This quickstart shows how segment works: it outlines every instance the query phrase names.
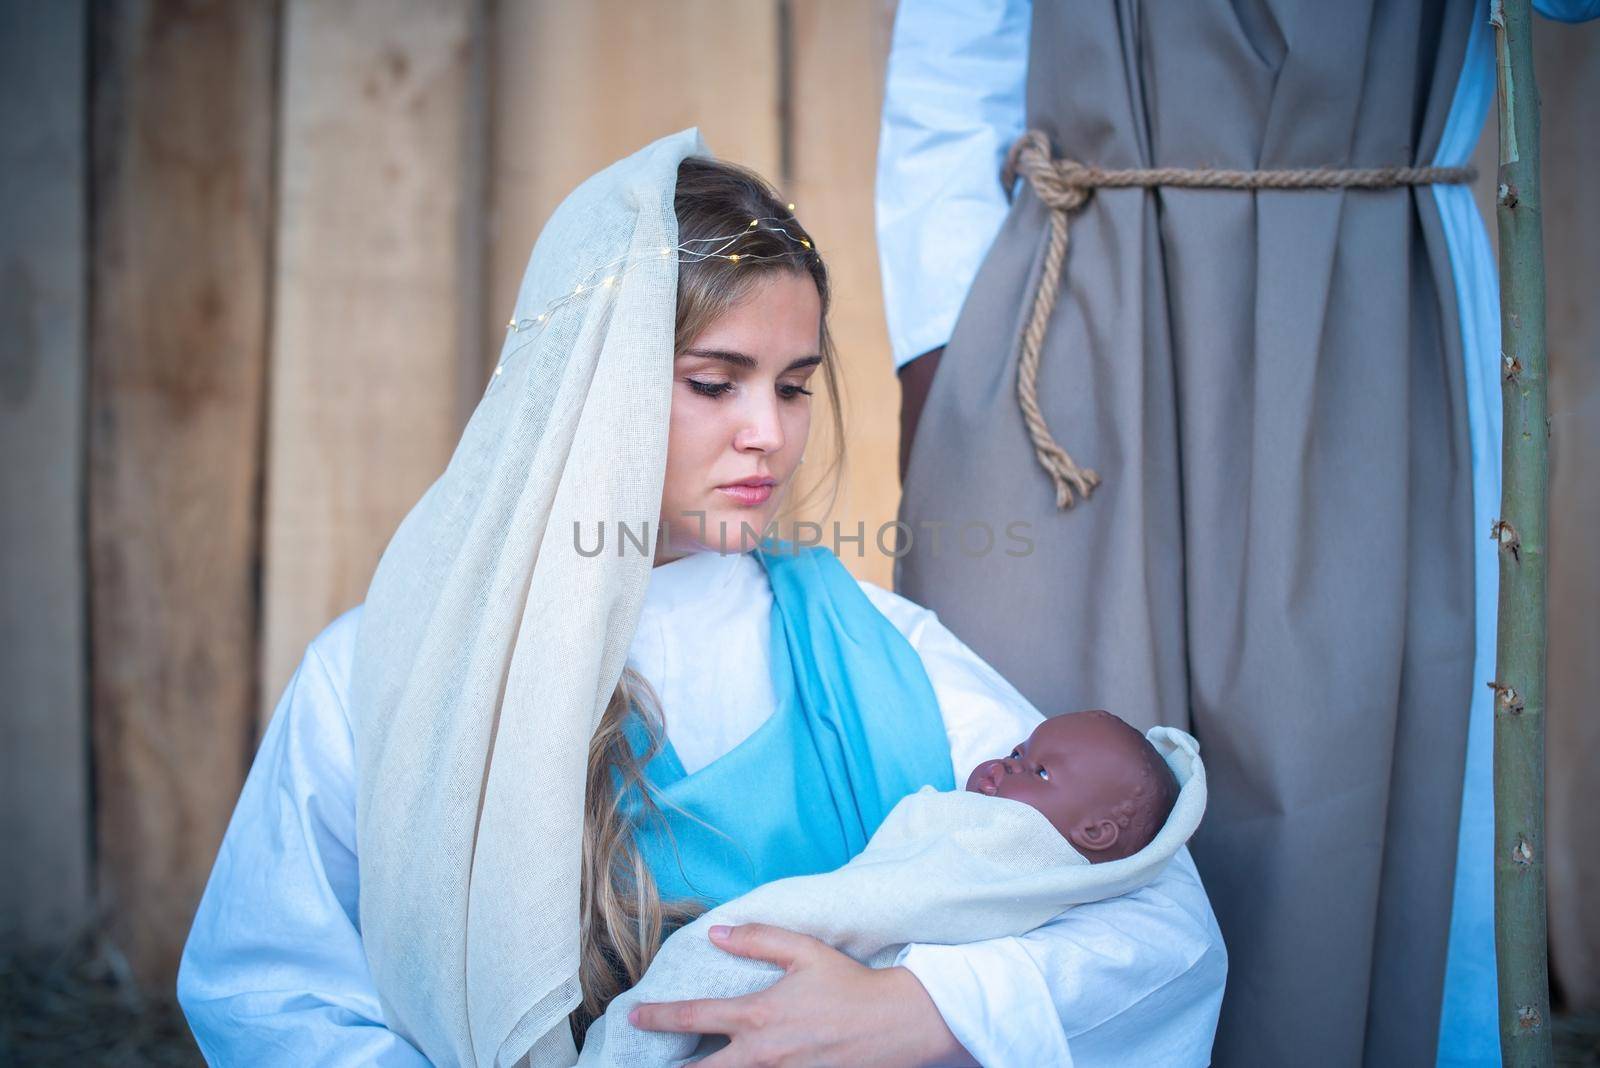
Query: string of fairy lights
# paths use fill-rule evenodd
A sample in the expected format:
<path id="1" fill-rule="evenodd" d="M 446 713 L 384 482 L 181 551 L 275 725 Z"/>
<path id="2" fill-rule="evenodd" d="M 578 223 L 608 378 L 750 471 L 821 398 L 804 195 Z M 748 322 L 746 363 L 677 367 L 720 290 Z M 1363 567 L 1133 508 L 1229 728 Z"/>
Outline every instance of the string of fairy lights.
<path id="1" fill-rule="evenodd" d="M 539 334 L 561 308 L 596 289 L 612 288 L 631 272 L 649 261 L 650 257 L 634 258 L 630 254 L 619 257 L 592 270 L 586 279 L 532 317 L 508 320 L 507 331 L 514 334 L 529 334 L 527 341 L 505 352 L 493 371 L 490 384 L 501 376 L 507 361 L 536 340 Z M 745 228 L 735 233 L 687 240 L 675 246 L 660 246 L 658 257 L 667 257 L 677 252 L 681 262 L 699 262 L 710 259 L 722 259 L 734 264 L 786 258 L 789 254 L 756 255 L 728 251 L 754 231 L 780 234 L 809 251 L 813 246 L 809 238 L 792 233 L 786 226 L 765 224 L 781 224 L 789 220 L 776 217 L 759 217 L 751 220 Z M 791 203 L 786 206 L 792 216 L 795 206 Z"/>

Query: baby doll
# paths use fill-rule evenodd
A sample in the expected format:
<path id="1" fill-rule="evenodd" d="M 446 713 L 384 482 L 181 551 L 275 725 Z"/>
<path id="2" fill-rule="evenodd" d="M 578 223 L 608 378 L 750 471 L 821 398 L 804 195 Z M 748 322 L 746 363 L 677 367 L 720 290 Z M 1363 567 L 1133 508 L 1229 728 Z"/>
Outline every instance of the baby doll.
<path id="1" fill-rule="evenodd" d="M 898 801 L 861 852 L 836 870 L 770 881 L 705 913 L 669 937 L 639 983 L 615 999 L 585 1037 L 581 1066 L 652 1064 L 677 1065 L 726 1045 L 724 1036 L 645 1031 L 628 1023 L 627 1012 L 639 1003 L 735 996 L 766 988 L 784 974 L 778 965 L 725 953 L 707 938 L 711 924 L 767 923 L 816 937 L 870 967 L 890 967 L 908 942 L 961 944 L 1029 932 L 1069 907 L 1130 892 L 1154 879 L 1197 829 L 1206 800 L 1205 774 L 1194 739 L 1179 730 L 1157 727 L 1146 738 L 1110 713 L 1090 710 L 1042 721 L 1009 755 L 979 764 L 962 790 L 938 790 L 930 784 Z"/>
<path id="2" fill-rule="evenodd" d="M 1006 757 L 983 762 L 969 775 L 965 790 L 1024 802 L 1044 815 L 1078 852 L 1092 863 L 1123 859 L 1146 847 L 1164 825 L 1179 794 L 1179 785 L 1169 765 L 1146 737 L 1117 716 L 1103 710 L 1087 710 L 1046 719 Z"/>

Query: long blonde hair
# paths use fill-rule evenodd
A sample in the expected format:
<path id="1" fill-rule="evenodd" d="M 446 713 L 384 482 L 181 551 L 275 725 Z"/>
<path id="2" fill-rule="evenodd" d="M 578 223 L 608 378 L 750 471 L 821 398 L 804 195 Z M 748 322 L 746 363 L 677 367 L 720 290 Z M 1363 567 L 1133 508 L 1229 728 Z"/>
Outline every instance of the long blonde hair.
<path id="1" fill-rule="evenodd" d="M 663 819 L 642 770 L 664 745 L 664 728 L 659 701 L 646 680 L 631 668 L 626 668 L 592 738 L 589 749 L 584 813 L 580 913 L 582 1003 L 570 1019 L 577 1043 L 615 996 L 639 981 L 668 934 L 703 911 L 706 905 L 695 900 L 664 901 L 635 843 L 633 827 L 621 807 L 624 795 L 638 791 L 640 819 Z M 714 321 L 742 299 L 762 277 L 781 270 L 811 276 L 822 302 L 820 374 L 832 419 L 830 460 L 813 474 L 812 492 L 827 485 L 837 497 L 838 475 L 844 464 L 844 429 L 841 378 L 827 321 L 831 293 L 826 269 L 813 241 L 764 178 L 747 168 L 715 159 L 692 157 L 680 164 L 675 199 L 680 244 L 743 232 L 736 245 L 740 261 L 680 257 L 673 351 L 682 351 Z M 630 711 L 637 711 L 649 743 L 637 756 L 624 728 Z M 746 231 L 751 219 L 780 220 Z M 790 236 L 768 231 L 765 226 L 781 226 Z"/>

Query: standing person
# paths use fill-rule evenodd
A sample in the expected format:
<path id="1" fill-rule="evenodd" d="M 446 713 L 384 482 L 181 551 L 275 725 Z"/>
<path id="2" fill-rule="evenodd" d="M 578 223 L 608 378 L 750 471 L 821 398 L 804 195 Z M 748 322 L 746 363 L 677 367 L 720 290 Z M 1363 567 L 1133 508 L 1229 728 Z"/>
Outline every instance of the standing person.
<path id="1" fill-rule="evenodd" d="M 1486 0 L 1337 4 L 1300 0 L 1189 3 L 901 0 L 889 63 L 878 177 L 878 225 L 891 341 L 902 386 L 902 513 L 913 540 L 897 567 L 896 590 L 928 606 L 1032 699 L 1065 694 L 1066 705 L 1104 705 L 1193 731 L 1213 773 L 1213 805 L 1194 849 L 1228 941 L 1233 974 L 1218 1036 L 1218 1063 L 1427 1063 L 1483 1063 L 1498 1063 L 1492 931 L 1490 736 L 1496 562 L 1486 532 L 1498 503 L 1498 313 L 1492 256 L 1469 190 L 1461 184 L 1342 190 L 1094 189 L 1070 215 L 1070 241 L 1039 349 L 1034 414 L 1021 412 L 1019 358 L 1045 259 L 1052 217 L 1030 180 L 1007 189 L 995 178 L 1019 134 L 1038 130 L 1051 156 L 1105 169 L 1455 167 L 1466 163 L 1494 96 L 1493 37 Z M 951 546 L 967 522 L 1028 524 L 1031 556 L 970 558 Z M 1551 17 L 1594 17 L 1595 0 L 1541 0 Z M 1037 442 L 1041 424 L 1065 454 Z"/>
<path id="2" fill-rule="evenodd" d="M 271 720 L 225 838 L 182 959 L 178 994 L 203 1051 L 214 1064 L 571 1065 L 585 1023 L 642 974 L 666 932 L 696 910 L 778 877 L 829 870 L 856 853 L 896 801 L 927 783 L 947 788 L 1043 719 L 1013 688 L 916 604 L 854 580 L 825 549 L 795 556 L 746 535 L 765 530 L 790 488 L 809 436 L 812 386 L 820 379 L 836 405 L 837 359 L 827 333 L 828 275 L 808 233 L 757 175 L 705 156 L 696 130 L 661 140 L 587 180 L 556 210 L 533 252 L 497 369 L 447 469 L 398 528 L 364 601 L 314 640 Z M 1193 861 L 1183 852 L 1150 886 L 1128 896 L 1076 907 L 1028 935 L 958 946 L 909 945 L 893 967 L 873 971 L 815 939 L 759 924 L 733 928 L 722 948 L 783 965 L 787 973 L 766 991 L 738 999 L 643 1006 L 639 1026 L 730 1036 L 708 1065 L 793 1064 L 1205 1064 L 1227 964 Z"/>

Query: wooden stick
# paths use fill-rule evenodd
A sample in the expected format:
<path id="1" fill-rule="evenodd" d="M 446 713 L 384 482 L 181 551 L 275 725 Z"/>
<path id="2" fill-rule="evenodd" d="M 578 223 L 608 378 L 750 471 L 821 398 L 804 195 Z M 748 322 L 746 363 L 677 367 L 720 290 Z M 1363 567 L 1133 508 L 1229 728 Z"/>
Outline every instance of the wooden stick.
<path id="1" fill-rule="evenodd" d="M 1546 543 L 1548 482 L 1547 359 L 1545 329 L 1546 296 L 1541 221 L 1538 94 L 1534 79 L 1529 0 L 1493 0 L 1490 18 L 1496 29 L 1499 136 L 1497 203 L 1502 329 L 1502 505 L 1491 534 L 1499 545 L 1499 585 L 1494 745 L 1495 844 L 1495 921 L 1502 1062 L 1508 1065 L 1550 1065 L 1553 1061 L 1547 977 L 1545 791 Z"/>

